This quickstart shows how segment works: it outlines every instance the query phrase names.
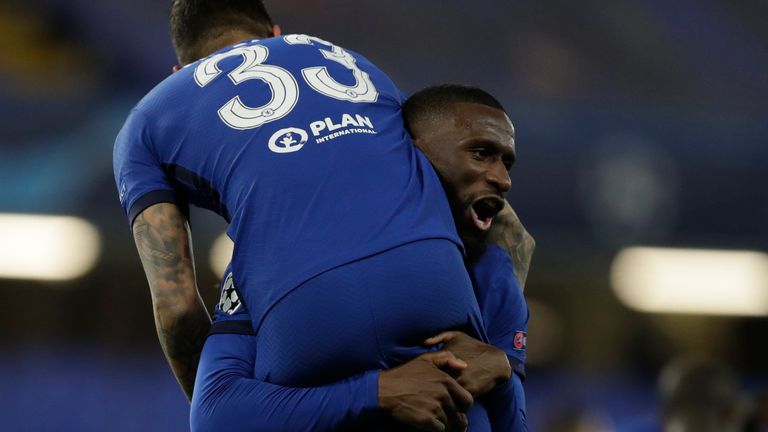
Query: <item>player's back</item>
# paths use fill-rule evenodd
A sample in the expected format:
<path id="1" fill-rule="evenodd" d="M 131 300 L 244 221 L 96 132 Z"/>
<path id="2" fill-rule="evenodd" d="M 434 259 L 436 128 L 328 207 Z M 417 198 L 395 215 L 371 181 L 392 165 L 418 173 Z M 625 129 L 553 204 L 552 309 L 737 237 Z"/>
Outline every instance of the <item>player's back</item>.
<path id="1" fill-rule="evenodd" d="M 131 218 L 153 202 L 168 201 L 187 202 L 214 210 L 231 222 L 229 234 L 235 242 L 233 268 L 236 281 L 253 316 L 260 317 L 277 300 L 304 281 L 329 269 L 408 242 L 428 238 L 446 238 L 459 243 L 442 188 L 427 161 L 412 145 L 401 120 L 401 93 L 384 74 L 362 57 L 318 39 L 300 34 L 237 44 L 189 66 L 161 83 L 136 107 L 117 140 L 115 152 L 115 169 L 124 207 Z M 162 177 L 148 168 L 150 158 L 162 166 Z"/>

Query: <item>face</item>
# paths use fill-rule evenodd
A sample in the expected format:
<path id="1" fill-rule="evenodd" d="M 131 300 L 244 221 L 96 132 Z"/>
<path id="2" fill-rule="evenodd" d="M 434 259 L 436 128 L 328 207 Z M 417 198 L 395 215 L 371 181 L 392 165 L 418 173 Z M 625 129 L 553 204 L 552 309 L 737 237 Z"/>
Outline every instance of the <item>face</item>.
<path id="1" fill-rule="evenodd" d="M 516 159 L 513 124 L 502 110 L 475 103 L 456 103 L 453 110 L 428 121 L 415 132 L 414 141 L 430 160 L 443 181 L 459 232 L 462 237 L 481 237 L 490 229 L 493 218 L 504 206 L 504 199 L 511 186 L 509 170 Z"/>

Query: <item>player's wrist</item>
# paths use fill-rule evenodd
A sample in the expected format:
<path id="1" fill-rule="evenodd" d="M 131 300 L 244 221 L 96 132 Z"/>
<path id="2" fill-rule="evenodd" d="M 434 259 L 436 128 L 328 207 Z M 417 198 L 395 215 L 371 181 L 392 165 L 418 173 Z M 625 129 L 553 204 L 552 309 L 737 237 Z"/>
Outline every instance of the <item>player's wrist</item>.
<path id="1" fill-rule="evenodd" d="M 362 379 L 361 394 L 356 395 L 359 405 L 357 410 L 358 414 L 371 411 L 375 411 L 380 409 L 379 398 L 379 389 L 380 371 L 378 370 L 366 372 Z"/>
<path id="2" fill-rule="evenodd" d="M 392 398 L 393 390 L 391 377 L 392 371 L 390 370 L 378 370 L 377 373 L 377 391 L 376 395 L 377 407 L 384 412 L 391 412 L 394 408 L 394 399 Z"/>
<path id="3" fill-rule="evenodd" d="M 496 349 L 498 358 L 497 365 L 497 384 L 503 383 L 507 381 L 511 378 L 513 370 L 508 357 L 506 353 L 502 350 L 494 347 Z"/>

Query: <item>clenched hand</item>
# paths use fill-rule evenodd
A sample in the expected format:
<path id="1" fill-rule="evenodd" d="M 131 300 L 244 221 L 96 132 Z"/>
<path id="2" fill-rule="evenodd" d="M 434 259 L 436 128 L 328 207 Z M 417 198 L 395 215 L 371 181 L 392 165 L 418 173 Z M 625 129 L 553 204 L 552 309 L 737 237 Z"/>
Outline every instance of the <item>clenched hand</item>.
<path id="1" fill-rule="evenodd" d="M 425 431 L 442 432 L 448 430 L 465 430 L 467 426 L 467 418 L 465 414 L 474 402 L 472 395 L 445 371 L 460 371 L 467 368 L 467 364 L 448 351 L 438 351 L 424 354 L 398 367 L 380 372 L 379 383 L 379 406 L 399 421 Z"/>
<path id="2" fill-rule="evenodd" d="M 444 350 L 454 353 L 460 359 L 465 361 L 468 366 L 460 370 L 455 380 L 475 398 L 477 398 L 491 390 L 497 385 L 510 379 L 512 371 L 506 354 L 500 349 L 488 344 L 479 341 L 464 333 L 457 331 L 448 331 L 440 334 L 425 341 L 428 346 L 444 343 Z"/>

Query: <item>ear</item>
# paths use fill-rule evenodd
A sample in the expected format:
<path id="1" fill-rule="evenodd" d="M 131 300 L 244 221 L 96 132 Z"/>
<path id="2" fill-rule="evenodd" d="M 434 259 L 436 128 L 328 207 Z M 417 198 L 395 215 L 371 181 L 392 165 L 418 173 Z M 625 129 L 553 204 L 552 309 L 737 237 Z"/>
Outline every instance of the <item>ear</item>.
<path id="1" fill-rule="evenodd" d="M 182 68 L 182 67 L 178 65 L 174 65 L 172 68 L 172 73 L 175 73 L 181 70 Z"/>
<path id="2" fill-rule="evenodd" d="M 281 29 L 279 25 L 273 25 L 272 31 L 274 37 L 280 36 L 282 34 Z"/>

